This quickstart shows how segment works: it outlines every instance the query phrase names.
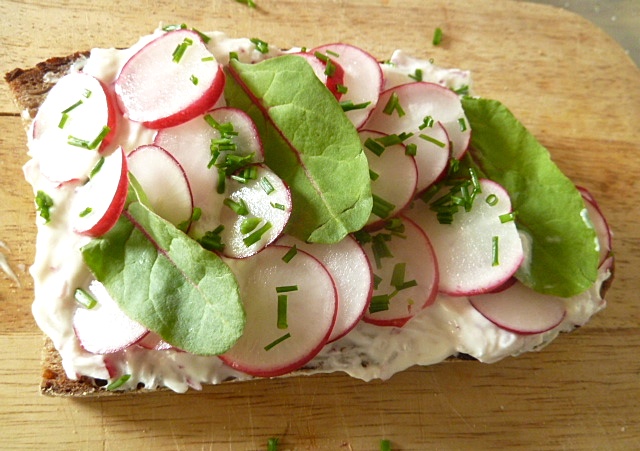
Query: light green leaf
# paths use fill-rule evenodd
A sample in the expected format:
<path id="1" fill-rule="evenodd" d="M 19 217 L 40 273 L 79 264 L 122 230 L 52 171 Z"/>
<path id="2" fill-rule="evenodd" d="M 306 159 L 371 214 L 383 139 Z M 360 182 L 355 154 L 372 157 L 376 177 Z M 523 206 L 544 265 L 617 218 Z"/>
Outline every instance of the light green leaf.
<path id="1" fill-rule="evenodd" d="M 266 60 L 257 64 L 243 64 L 233 59 L 229 67 L 231 76 L 227 77 L 225 96 L 228 104 L 246 111 L 256 123 L 263 142 L 266 164 L 289 185 L 292 193 L 293 209 L 287 232 L 305 241 L 327 243 L 338 242 L 348 234 L 362 228 L 368 220 L 372 206 L 368 165 L 357 132 L 330 91 L 324 86 L 304 59 L 293 55 L 288 55 Z"/>
<path id="2" fill-rule="evenodd" d="M 465 97 L 463 101 L 463 107 L 472 129 L 471 147 L 466 157 L 466 163 L 475 167 L 480 173 L 504 186 L 510 194 L 518 228 L 531 238 L 531 260 L 517 272 L 518 279 L 538 292 L 566 297 L 575 295 L 588 289 L 596 280 L 599 256 L 596 247 L 596 237 L 594 229 L 586 219 L 584 201 L 572 182 L 566 177 L 552 160 L 549 153 L 501 103 L 491 100 Z"/>
<path id="3" fill-rule="evenodd" d="M 83 260 L 127 315 L 158 334 L 167 342 L 190 353 L 202 355 L 216 355 L 227 351 L 243 333 L 245 319 L 237 283 L 229 267 L 215 254 L 205 250 L 196 242 L 138 202 L 133 200 L 122 214 L 117 224 L 105 235 L 92 241 L 82 248 Z"/>

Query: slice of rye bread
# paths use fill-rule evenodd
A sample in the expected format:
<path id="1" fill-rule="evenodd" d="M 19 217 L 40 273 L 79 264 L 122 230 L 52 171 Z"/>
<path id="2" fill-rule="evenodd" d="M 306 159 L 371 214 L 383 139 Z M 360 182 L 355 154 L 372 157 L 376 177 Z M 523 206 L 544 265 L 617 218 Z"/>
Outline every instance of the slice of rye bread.
<path id="1" fill-rule="evenodd" d="M 88 57 L 89 52 L 78 52 L 65 57 L 56 57 L 48 59 L 29 69 L 15 69 L 5 75 L 5 80 L 9 86 L 19 109 L 28 112 L 28 117 L 24 117 L 26 127 L 35 116 L 50 89 L 55 85 L 56 81 L 67 73 L 73 65 Z M 42 353 L 42 366 L 43 370 L 40 390 L 42 394 L 53 396 L 87 396 L 112 395 L 120 392 L 106 390 L 106 381 L 83 376 L 75 380 L 69 379 L 64 371 L 60 355 L 49 338 L 45 338 Z M 614 264 L 611 268 L 611 276 L 601 285 L 601 294 L 602 298 L 613 282 Z M 465 354 L 459 354 L 446 360 L 476 360 Z M 132 393 L 148 392 L 153 391 L 142 387 Z M 302 369 L 288 375 L 304 374 L 306 370 Z"/>

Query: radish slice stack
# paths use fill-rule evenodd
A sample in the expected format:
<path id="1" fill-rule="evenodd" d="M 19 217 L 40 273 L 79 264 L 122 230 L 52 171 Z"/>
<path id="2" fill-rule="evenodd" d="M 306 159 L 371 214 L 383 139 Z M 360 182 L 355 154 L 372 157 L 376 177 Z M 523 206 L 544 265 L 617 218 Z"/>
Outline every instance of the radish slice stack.
<path id="1" fill-rule="evenodd" d="M 93 237 L 103 235 L 117 222 L 126 201 L 130 173 L 146 195 L 151 209 L 224 258 L 237 277 L 247 317 L 244 335 L 221 359 L 229 366 L 254 376 L 279 376 L 306 365 L 326 344 L 341 339 L 363 321 L 377 326 L 401 328 L 436 302 L 438 293 L 466 298 L 477 311 L 498 327 L 520 335 L 544 333 L 560 325 L 567 314 L 562 299 L 538 294 L 516 281 L 514 275 L 524 259 L 524 249 L 512 215 L 509 193 L 491 180 L 473 180 L 473 202 L 447 219 L 415 197 L 443 179 L 451 161 L 463 157 L 469 143 L 471 131 L 457 93 L 435 83 L 392 80 L 386 89 L 380 65 L 368 52 L 348 44 L 327 44 L 297 55 L 306 59 L 336 100 L 349 107 L 346 114 L 358 131 L 369 162 L 374 209 L 365 229 L 333 245 L 310 244 L 282 234 L 294 207 L 288 186 L 264 163 L 263 146 L 258 130 L 248 113 L 224 105 L 225 73 L 198 33 L 184 29 L 165 33 L 137 51 L 123 67 L 114 85 L 105 87 L 98 79 L 82 73 L 72 74 L 57 83 L 40 109 L 33 126 L 34 153 L 46 178 L 59 184 L 75 180 L 88 181 L 76 189 L 70 210 L 75 232 Z M 97 301 L 95 308 L 77 307 L 72 323 L 82 348 L 96 354 L 114 353 L 136 344 L 140 349 L 179 351 L 124 315 L 100 283 L 93 281 L 88 290 Z M 118 121 L 134 121 L 157 131 L 152 142 L 146 143 L 127 154 L 113 142 Z M 581 188 L 587 214 L 596 229 L 603 267 L 612 266 L 610 229 L 592 195 Z M 450 187 L 440 188 L 434 199 L 446 199 Z"/>

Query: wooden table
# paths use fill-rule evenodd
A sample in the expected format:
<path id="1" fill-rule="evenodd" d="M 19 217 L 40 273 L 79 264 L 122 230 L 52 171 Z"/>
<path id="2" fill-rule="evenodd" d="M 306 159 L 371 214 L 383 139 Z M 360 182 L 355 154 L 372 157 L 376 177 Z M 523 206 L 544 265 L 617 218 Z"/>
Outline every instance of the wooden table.
<path id="1" fill-rule="evenodd" d="M 183 395 L 162 393 L 94 399 L 54 399 L 38 395 L 39 355 L 42 338 L 30 315 L 32 285 L 27 269 L 33 259 L 34 217 L 30 187 L 22 180 L 21 167 L 27 160 L 22 124 L 5 85 L 0 86 L 0 238 L 10 250 L 0 249 L 19 278 L 19 285 L 0 272 L 0 449 L 265 449 L 268 437 L 280 437 L 280 449 L 375 450 L 381 439 L 390 439 L 393 449 L 640 449 L 640 279 L 637 272 L 640 265 L 640 164 L 638 122 L 640 118 L 640 72 L 613 40 L 582 18 L 545 6 L 505 1 L 459 0 L 256 0 L 259 8 L 251 9 L 232 0 L 150 1 L 99 0 L 46 1 L 29 0 L 0 2 L 1 71 L 31 66 L 47 57 L 100 46 L 127 46 L 162 23 L 185 23 L 203 30 L 221 29 L 233 36 L 257 37 L 282 47 L 344 41 L 365 47 L 379 58 L 387 58 L 393 49 L 402 48 L 419 57 L 432 58 L 439 64 L 473 70 L 477 94 L 502 100 L 551 151 L 558 164 L 576 183 L 588 187 L 600 202 L 614 229 L 618 264 L 616 281 L 608 296 L 609 307 L 580 330 L 560 338 L 544 350 L 490 365 L 466 361 L 412 369 L 383 382 L 364 383 L 341 374 L 229 384 Z M 435 48 L 430 41 L 436 26 L 444 31 L 443 43 Z"/>

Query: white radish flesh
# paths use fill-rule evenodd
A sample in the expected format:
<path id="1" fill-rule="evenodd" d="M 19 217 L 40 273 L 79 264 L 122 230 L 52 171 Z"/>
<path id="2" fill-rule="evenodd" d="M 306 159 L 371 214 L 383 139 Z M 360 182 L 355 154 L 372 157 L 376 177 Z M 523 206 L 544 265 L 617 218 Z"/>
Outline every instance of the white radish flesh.
<path id="1" fill-rule="evenodd" d="M 458 296 L 489 292 L 504 284 L 517 270 L 524 258 L 523 246 L 513 219 L 502 223 L 500 217 L 511 213 L 511 203 L 507 192 L 499 184 L 482 178 L 479 182 L 482 191 L 475 199 L 469 212 L 462 208 L 454 215 L 451 224 L 441 224 L 438 219 L 436 213 L 423 203 L 417 201 L 407 214 L 423 229 L 431 241 L 436 254 L 440 270 L 440 290 L 447 294 Z M 442 189 L 434 198 L 435 200 L 445 193 Z"/>
<path id="2" fill-rule="evenodd" d="M 129 170 L 141 186 L 149 202 L 151 209 L 158 215 L 177 226 L 189 223 L 193 210 L 193 204 L 191 190 L 184 171 L 182 167 L 176 159 L 164 149 L 156 145 L 142 145 L 128 155 L 128 164 Z"/>
<path id="3" fill-rule="evenodd" d="M 421 82 L 414 82 L 389 89 L 380 94 L 378 104 L 364 126 L 368 129 L 377 130 L 388 134 L 413 133 L 418 136 L 422 134 L 428 135 L 431 120 L 441 123 L 445 129 L 451 145 L 451 154 L 453 158 L 459 159 L 465 152 L 469 143 L 471 130 L 467 120 L 458 95 L 444 87 L 433 83 Z M 387 114 L 393 105 L 397 105 L 391 114 Z"/>
<path id="4" fill-rule="evenodd" d="M 305 243 L 289 235 L 284 235 L 277 240 L 276 244 L 288 246 L 303 250 L 319 260 L 330 273 L 336 286 L 338 299 L 336 320 L 329 341 L 335 341 L 348 333 L 360 320 L 368 307 L 373 288 L 372 273 L 368 259 L 361 246 L 350 234 L 338 243 L 330 244 Z"/>
<path id="5" fill-rule="evenodd" d="M 236 369 L 255 376 L 272 377 L 288 373 L 302 366 L 314 357 L 324 345 L 329 337 L 335 320 L 336 308 L 336 294 L 332 278 L 320 262 L 303 251 L 299 251 L 288 263 L 282 259 L 291 248 L 273 245 L 249 259 L 232 260 L 228 262 L 238 279 L 247 320 L 244 334 L 228 352 L 220 356 L 225 363 Z M 286 305 L 286 315 L 278 313 L 280 304 L 281 313 Z M 285 300 L 278 301 L 279 296 L 285 296 Z"/>
<path id="6" fill-rule="evenodd" d="M 42 174 L 51 181 L 60 183 L 72 180 L 85 180 L 89 172 L 100 158 L 100 152 L 105 150 L 115 133 L 116 125 L 116 107 L 112 96 L 100 81 L 90 75 L 75 73 L 64 77 L 56 83 L 39 109 L 33 124 L 33 138 L 31 149 L 34 158 L 39 161 Z"/>
<path id="7" fill-rule="evenodd" d="M 543 333 L 552 329 L 559 325 L 566 315 L 565 304 L 561 298 L 540 294 L 525 286 L 521 282 L 517 282 L 510 287 L 498 293 L 473 296 L 469 298 L 471 305 L 490 321 L 499 327 L 514 333 L 523 335 Z"/>
<path id="8" fill-rule="evenodd" d="M 225 77 L 222 69 L 197 33 L 187 30 L 175 30 L 167 33 L 152 41 L 131 57 L 124 66 L 116 80 L 115 88 L 119 103 L 126 118 L 141 123 L 150 128 L 158 129 L 178 125 L 202 114 L 214 106 L 223 92 Z"/>
<path id="9" fill-rule="evenodd" d="M 373 211 L 367 223 L 372 228 L 380 225 L 388 218 L 394 216 L 411 202 L 416 191 L 418 174 L 414 157 L 406 154 L 405 145 L 397 144 L 386 146 L 379 141 L 390 137 L 376 131 L 361 130 L 359 133 L 369 165 L 371 177 L 371 187 L 374 198 L 374 204 Z"/>
<path id="10" fill-rule="evenodd" d="M 281 235 L 290 217 L 292 205 L 290 190 L 275 173 L 265 166 L 261 165 L 253 165 L 248 167 L 255 171 L 255 178 L 242 183 L 233 179 L 228 180 L 224 203 L 220 216 L 220 221 L 224 228 L 221 233 L 222 243 L 224 243 L 224 255 L 234 258 L 245 258 L 255 254 L 271 243 Z"/>
<path id="11" fill-rule="evenodd" d="M 78 305 L 73 317 L 73 328 L 83 349 L 94 354 L 106 354 L 120 351 L 142 339 L 149 332 L 146 328 L 125 315 L 108 293 L 105 287 L 97 281 L 92 281 L 88 288 L 88 292 L 98 303 L 91 309 Z"/>
<path id="12" fill-rule="evenodd" d="M 74 232 L 94 237 L 103 235 L 115 225 L 124 207 L 128 191 L 128 181 L 127 162 L 123 149 L 120 147 L 111 154 L 106 156 L 96 165 L 88 182 L 77 189 L 73 198 L 70 209 Z"/>
<path id="13" fill-rule="evenodd" d="M 591 193 L 584 188 L 577 187 L 583 198 L 589 219 L 593 226 L 596 233 L 599 248 L 600 264 L 602 264 L 610 254 L 612 249 L 612 233 L 607 221 L 600 208 Z"/>
<path id="14" fill-rule="evenodd" d="M 402 326 L 420 311 L 434 302 L 436 298 L 439 284 L 439 269 L 433 249 L 429 240 L 422 230 L 412 221 L 406 218 L 401 218 L 405 229 L 398 234 L 390 234 L 390 241 L 382 240 L 390 255 L 384 258 L 377 247 L 376 241 L 381 239 L 381 235 L 373 236 L 373 242 L 362 245 L 371 265 L 375 281 L 374 290 L 369 309 L 364 316 L 364 321 L 383 326 Z"/>
<path id="15" fill-rule="evenodd" d="M 369 103 L 363 108 L 347 111 L 346 114 L 356 128 L 360 128 L 367 119 L 369 115 L 378 102 L 378 98 L 383 84 L 382 72 L 375 58 L 360 48 L 347 44 L 337 43 L 320 46 L 309 52 L 322 54 L 337 62 L 342 68 L 344 72 L 344 85 L 348 91 L 343 94 L 340 100 L 344 102 L 350 101 L 355 105 Z"/>

